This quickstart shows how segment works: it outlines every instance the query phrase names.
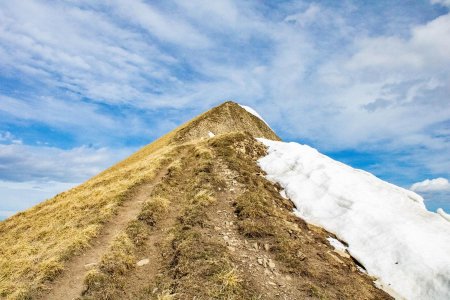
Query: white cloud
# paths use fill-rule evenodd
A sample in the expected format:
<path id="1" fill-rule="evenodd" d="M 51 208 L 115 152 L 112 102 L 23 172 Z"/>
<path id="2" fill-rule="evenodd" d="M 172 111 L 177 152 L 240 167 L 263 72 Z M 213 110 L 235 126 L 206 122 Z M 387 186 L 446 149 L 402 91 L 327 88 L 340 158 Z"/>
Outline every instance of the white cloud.
<path id="1" fill-rule="evenodd" d="M 447 6 L 450 7 L 450 0 L 431 0 L 430 2 L 433 4 L 439 4 L 443 6 Z"/>
<path id="2" fill-rule="evenodd" d="M 22 140 L 18 139 L 12 134 L 8 131 L 3 131 L 5 132 L 0 132 L 0 143 L 7 143 L 18 144 L 22 144 Z"/>
<path id="3" fill-rule="evenodd" d="M 412 184 L 410 188 L 412 191 L 421 192 L 427 192 L 446 191 L 450 191 L 450 184 L 448 180 L 444 178 L 437 178 L 433 179 L 427 179 L 423 181 Z"/>
<path id="4" fill-rule="evenodd" d="M 367 13 L 366 8 L 359 4 L 332 7 L 300 1 L 295 3 L 265 6 L 255 1 L 168 1 L 163 3 L 138 1 L 122 2 L 113 0 L 100 4 L 89 1 L 54 2 L 40 1 L 10 1 L 0 3 L 0 69 L 3 76 L 17 78 L 27 86 L 44 86 L 25 94 L 1 96 L 0 111 L 17 119 L 44 123 L 83 135 L 95 128 L 102 136 L 123 137 L 130 131 L 147 134 L 149 125 L 140 116 L 122 117 L 124 106 L 150 110 L 157 107 L 188 108 L 191 115 L 229 98 L 256 108 L 285 138 L 306 140 L 322 150 L 359 149 L 390 153 L 401 153 L 401 159 L 440 174 L 448 172 L 450 143 L 445 132 L 450 116 L 450 108 L 448 95 L 450 76 L 448 50 L 450 46 L 450 15 L 444 15 L 424 22 L 413 16 L 415 23 L 389 17 L 389 24 L 399 24 L 408 29 L 401 34 L 396 31 L 378 31 L 376 20 L 386 22 L 386 16 L 358 19 L 358 12 Z M 113 106 L 119 113 L 108 113 L 101 109 L 103 102 Z M 173 123 L 162 116 L 154 122 L 163 122 Z M 55 87 L 60 88 L 55 96 Z"/>
<path id="5" fill-rule="evenodd" d="M 97 149 L 84 146 L 66 150 L 52 147 L 21 145 L 14 144 L 4 145 L 0 145 L 0 178 L 4 180 L 13 181 L 34 181 L 47 182 L 51 181 L 64 182 L 81 182 L 98 173 L 128 155 L 132 149 L 122 149 L 121 151 L 104 148 Z"/>
<path id="6" fill-rule="evenodd" d="M 210 44 L 208 38 L 202 34 L 188 23 L 184 21 L 177 15 L 167 16 L 156 9 L 149 4 L 139 0 L 130 0 L 125 2 L 120 0 L 110 2 L 116 14 L 122 17 L 128 22 L 137 24 L 150 33 L 156 36 L 160 39 L 174 43 L 180 46 L 185 46 L 193 48 L 207 48 Z"/>
<path id="7" fill-rule="evenodd" d="M 77 185 L 77 183 L 65 182 L 47 182 L 45 183 L 33 181 L 21 182 L 17 182 L 0 180 L 0 201 L 2 210 L 0 210 L 0 219 L 8 217 L 17 212 L 23 210 L 52 197 L 59 193 L 67 190 Z"/>
<path id="8" fill-rule="evenodd" d="M 158 87 L 151 84 L 149 79 L 156 81 L 169 78 L 164 68 L 158 67 L 162 63 L 170 65 L 176 61 L 171 55 L 161 53 L 154 44 L 146 42 L 144 37 L 136 29 L 127 30 L 110 17 L 93 9 L 83 9 L 65 4 L 29 1 L 25 3 L 3 2 L 0 6 L 0 65 L 6 73 L 20 72 L 29 76 L 30 85 L 33 81 L 53 87 L 59 87 L 99 101 L 113 103 L 126 103 L 133 102 L 137 106 L 141 105 L 153 94 L 145 90 Z"/>
<path id="9" fill-rule="evenodd" d="M 310 4 L 308 8 L 303 12 L 292 15 L 287 16 L 284 20 L 287 22 L 293 22 L 303 27 L 309 24 L 314 22 L 317 18 L 318 14 L 319 14 L 321 9 L 320 8 L 317 4 L 313 3 L 311 4 Z"/>

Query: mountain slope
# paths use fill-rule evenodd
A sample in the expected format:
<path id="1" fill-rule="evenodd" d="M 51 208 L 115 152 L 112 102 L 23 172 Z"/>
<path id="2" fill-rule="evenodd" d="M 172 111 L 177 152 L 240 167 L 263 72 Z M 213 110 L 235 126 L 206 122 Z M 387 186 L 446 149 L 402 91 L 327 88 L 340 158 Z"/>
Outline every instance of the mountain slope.
<path id="1" fill-rule="evenodd" d="M 258 162 L 270 179 L 279 183 L 298 208 L 297 213 L 300 217 L 333 232 L 349 244 L 348 250 L 350 254 L 363 264 L 369 273 L 381 279 L 383 285 L 395 291 L 399 295 L 407 299 L 450 299 L 450 224 L 443 216 L 426 210 L 422 197 L 413 192 L 385 182 L 369 173 L 352 168 L 323 155 L 316 150 L 306 145 L 260 139 L 268 148 L 268 154 Z"/>
<path id="2" fill-rule="evenodd" d="M 373 279 L 361 272 L 355 263 L 347 254 L 335 250 L 328 240 L 330 234 L 322 229 L 308 224 L 293 215 L 293 204 L 279 195 L 280 187 L 267 181 L 256 163 L 265 153 L 265 147 L 254 138 L 258 137 L 279 140 L 275 133 L 261 120 L 235 103 L 226 102 L 185 124 L 81 185 L 14 216 L 0 223 L 0 297 L 12 299 L 65 299 L 79 296 L 84 299 L 192 299 L 195 295 L 199 299 L 284 299 L 332 298 L 389 299 L 388 295 L 374 286 Z"/>

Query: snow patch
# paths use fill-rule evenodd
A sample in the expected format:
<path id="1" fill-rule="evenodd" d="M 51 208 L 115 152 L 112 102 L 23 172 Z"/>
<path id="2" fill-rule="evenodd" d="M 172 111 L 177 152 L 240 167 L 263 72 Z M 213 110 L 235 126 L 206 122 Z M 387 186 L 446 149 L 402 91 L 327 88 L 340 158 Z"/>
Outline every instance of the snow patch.
<path id="1" fill-rule="evenodd" d="M 328 237 L 327 240 L 329 241 L 330 245 L 334 247 L 334 249 L 340 251 L 345 252 L 347 250 L 347 246 L 346 246 L 343 244 L 338 240 L 334 238 L 330 237 Z"/>
<path id="2" fill-rule="evenodd" d="M 442 208 L 438 208 L 437 211 L 438 214 L 447 221 L 450 222 L 450 214 L 447 214 Z"/>
<path id="3" fill-rule="evenodd" d="M 332 237 L 328 237 L 327 239 L 332 247 L 334 248 L 334 252 L 335 252 L 340 255 L 340 256 L 349 258 L 351 256 L 347 253 L 347 249 L 348 247 L 346 246 L 340 241 Z"/>
<path id="4" fill-rule="evenodd" d="M 280 196 L 285 199 L 289 199 L 288 198 L 284 189 L 280 191 Z"/>
<path id="5" fill-rule="evenodd" d="M 270 128 L 269 124 L 252 108 L 251 107 L 239 104 L 240 108 L 241 107 L 251 114 L 255 116 L 261 120 Z"/>
<path id="6" fill-rule="evenodd" d="M 356 265 L 356 268 L 362 273 L 367 274 L 367 271 L 363 268 L 358 265 Z"/>
<path id="7" fill-rule="evenodd" d="M 266 173 L 269 180 L 279 183 L 296 207 L 295 213 L 306 221 L 320 226 L 340 237 L 349 245 L 347 251 L 359 262 L 363 265 L 369 274 L 379 278 L 378 283 L 386 289 L 393 289 L 392 295 L 412 300 L 421 299 L 450 299 L 450 225 L 441 215 L 427 211 L 423 202 L 423 198 L 413 192 L 385 182 L 369 173 L 351 167 L 331 159 L 308 146 L 295 143 L 285 143 L 262 139 L 257 139 L 268 147 L 268 154 L 259 160 L 259 165 Z"/>

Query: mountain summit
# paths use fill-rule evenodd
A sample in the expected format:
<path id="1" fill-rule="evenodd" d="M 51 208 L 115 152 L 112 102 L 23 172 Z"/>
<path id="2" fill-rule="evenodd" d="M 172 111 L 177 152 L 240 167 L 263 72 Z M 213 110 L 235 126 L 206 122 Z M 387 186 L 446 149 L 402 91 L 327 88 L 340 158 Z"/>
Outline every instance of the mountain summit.
<path id="1" fill-rule="evenodd" d="M 7 299 L 392 299 L 375 281 L 358 261 L 365 258 L 324 228 L 331 228 L 309 202 L 299 202 L 298 194 L 303 192 L 312 203 L 333 191 L 325 175 L 314 171 L 326 169 L 327 163 L 322 161 L 303 177 L 301 182 L 321 183 L 324 188 L 315 190 L 304 184 L 304 189 L 295 189 L 295 174 L 309 169 L 302 156 L 290 161 L 281 157 L 299 149 L 276 146 L 284 144 L 254 110 L 231 102 L 226 102 L 184 124 L 115 165 L 80 185 L 0 223 L 0 297 Z M 339 194 L 337 206 L 331 206 L 338 213 L 330 217 L 337 219 L 356 204 Z M 346 228 L 345 233 L 334 231 L 354 242 L 356 238 L 346 232 L 358 232 Z M 307 161 L 318 162 L 313 156 L 306 155 Z M 412 192 L 411 199 L 420 202 Z"/>

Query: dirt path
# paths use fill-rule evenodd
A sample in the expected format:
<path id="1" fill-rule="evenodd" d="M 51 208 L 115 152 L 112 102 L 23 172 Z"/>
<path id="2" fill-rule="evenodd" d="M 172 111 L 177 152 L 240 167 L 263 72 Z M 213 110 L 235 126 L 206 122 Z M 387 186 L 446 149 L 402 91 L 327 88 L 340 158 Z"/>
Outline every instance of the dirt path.
<path id="1" fill-rule="evenodd" d="M 131 273 L 129 275 L 123 286 L 124 295 L 123 295 L 122 299 L 138 299 L 138 295 L 145 294 L 144 290 L 154 285 L 158 275 L 160 273 L 162 265 L 162 253 L 161 248 L 168 237 L 170 231 L 175 225 L 179 211 L 177 203 L 171 203 L 169 212 L 166 214 L 164 219 L 158 223 L 156 228 L 151 233 L 143 246 L 139 250 L 137 260 L 148 259 L 149 263 L 143 266 L 139 266 Z"/>
<path id="2" fill-rule="evenodd" d="M 286 274 L 282 274 L 278 267 L 280 265 L 269 251 L 270 244 L 259 241 L 247 239 L 240 235 L 236 223 L 237 219 L 232 208 L 232 202 L 233 196 L 227 193 L 220 193 L 218 199 L 220 204 L 214 221 L 221 225 L 215 228 L 224 239 L 232 256 L 237 269 L 245 278 L 250 279 L 254 286 L 261 294 L 261 299 L 299 299 L 299 291 L 293 283 L 294 278 Z"/>
<path id="3" fill-rule="evenodd" d="M 296 278 L 287 274 L 283 274 L 279 267 L 279 263 L 270 252 L 270 244 L 265 242 L 261 239 L 254 240 L 245 238 L 238 232 L 237 219 L 233 206 L 234 199 L 242 193 L 244 188 L 232 178 L 238 176 L 227 168 L 224 163 L 220 163 L 220 172 L 229 186 L 224 190 L 218 193 L 218 205 L 214 208 L 217 210 L 210 215 L 211 220 L 216 225 L 214 229 L 221 235 L 227 245 L 236 267 L 243 277 L 249 279 L 253 285 L 260 293 L 261 299 L 293 299 L 308 298 L 296 287 L 300 286 Z"/>
<path id="4" fill-rule="evenodd" d="M 167 172 L 167 168 L 163 168 L 152 181 L 144 184 L 138 187 L 135 194 L 120 207 L 116 216 L 103 226 L 103 229 L 97 238 L 92 243 L 92 247 L 88 249 L 82 254 L 76 257 L 67 264 L 65 268 L 66 271 L 53 283 L 53 288 L 48 294 L 41 297 L 40 299 L 59 300 L 69 300 L 78 298 L 81 294 L 84 287 L 83 282 L 87 269 L 87 265 L 91 264 L 95 264 L 99 262 L 103 255 L 108 249 L 111 243 L 118 233 L 121 232 L 130 221 L 137 216 L 141 209 L 142 204 L 149 196 L 154 186 L 160 182 Z"/>

